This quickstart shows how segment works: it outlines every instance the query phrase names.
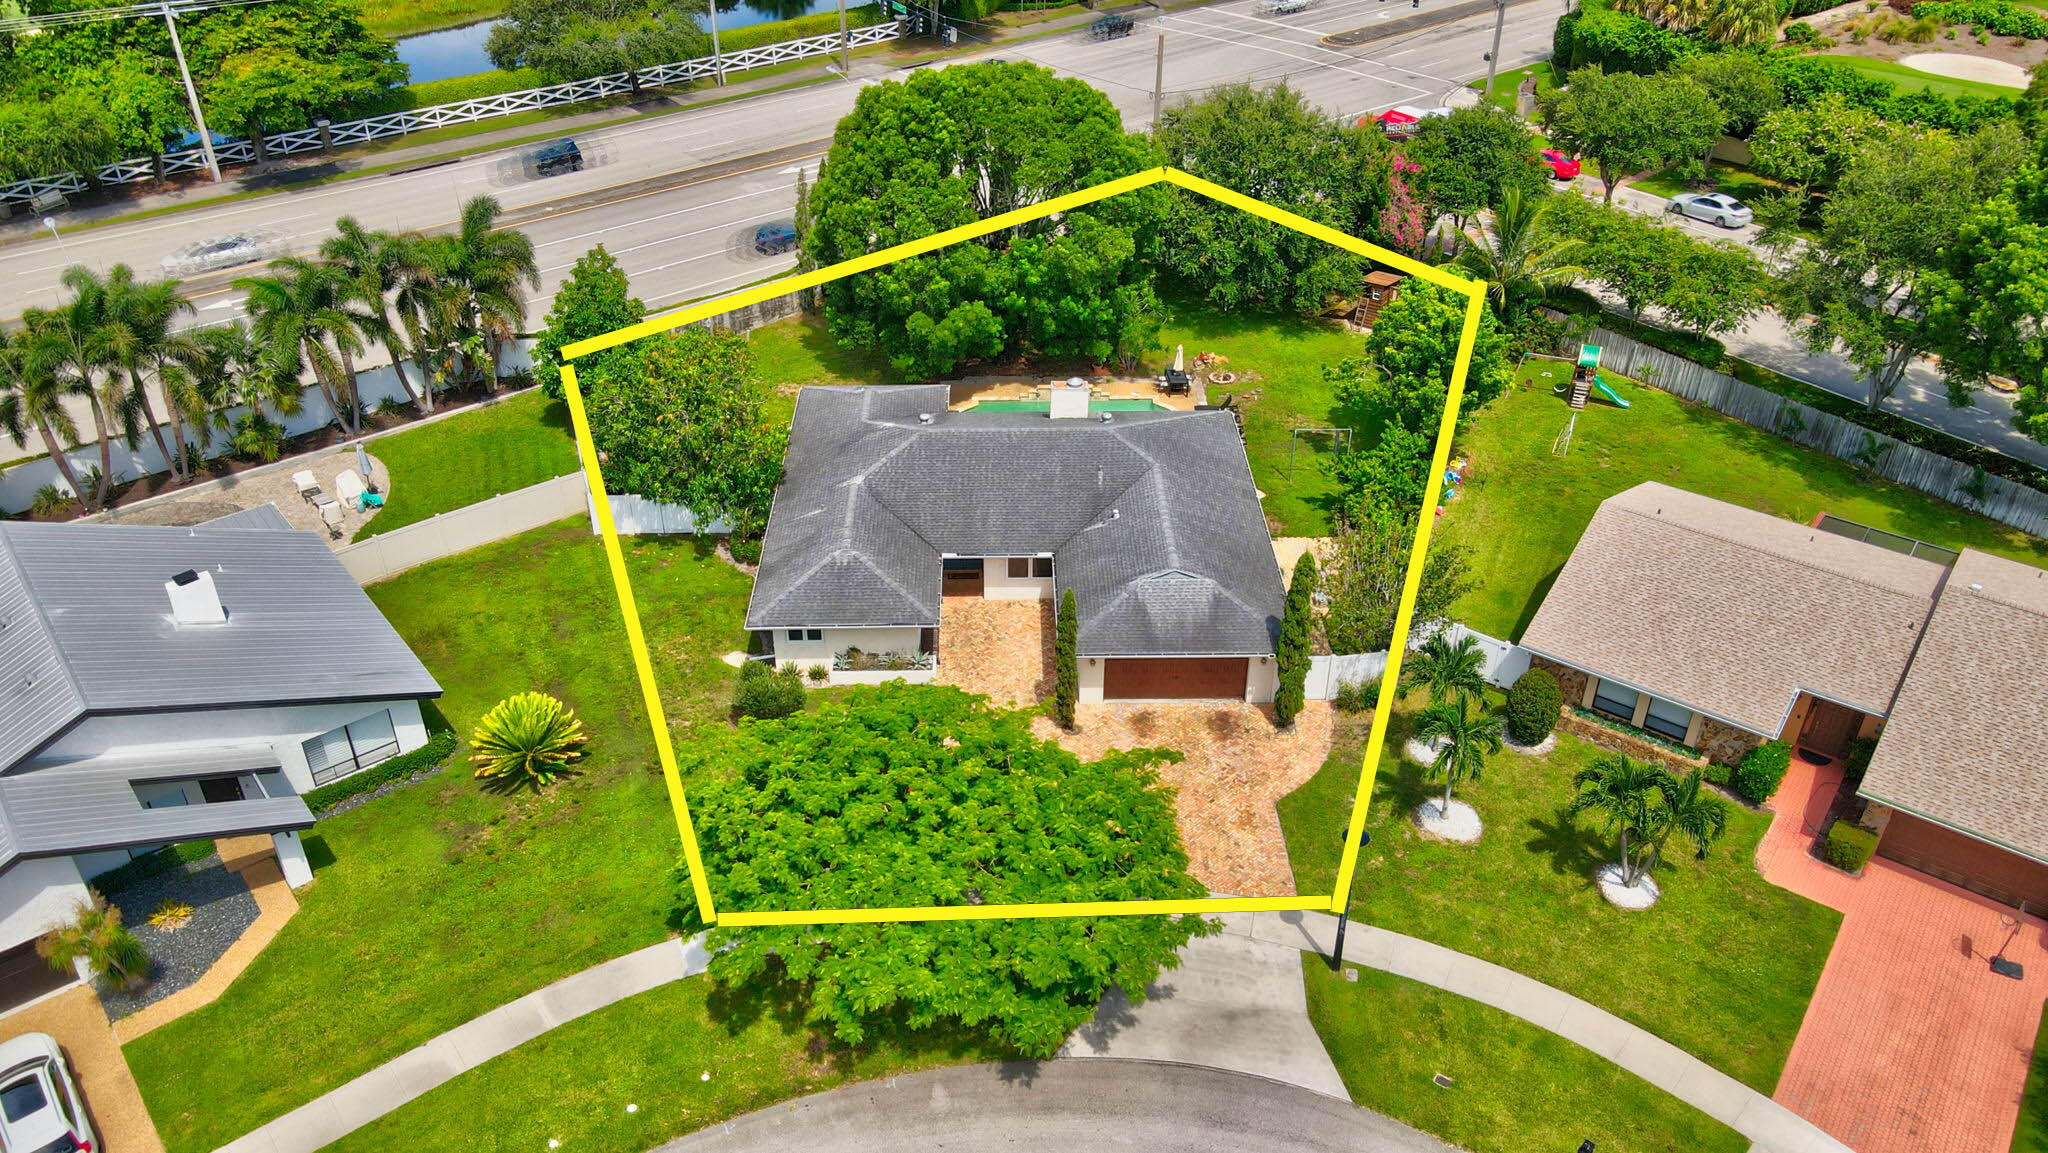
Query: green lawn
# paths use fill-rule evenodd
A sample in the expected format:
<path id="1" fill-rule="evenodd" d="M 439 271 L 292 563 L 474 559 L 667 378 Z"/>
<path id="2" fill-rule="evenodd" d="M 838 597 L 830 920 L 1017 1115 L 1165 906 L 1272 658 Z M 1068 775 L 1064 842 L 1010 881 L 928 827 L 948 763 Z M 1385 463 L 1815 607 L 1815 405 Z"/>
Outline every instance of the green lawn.
<path id="1" fill-rule="evenodd" d="M 1840 914 L 1764 882 L 1751 863 L 1769 816 L 1744 809 L 1731 812 L 1728 832 L 1703 863 L 1676 849 L 1656 874 L 1665 896 L 1651 912 L 1622 912 L 1608 905 L 1590 882 L 1593 869 L 1613 856 L 1613 843 L 1588 820 L 1576 826 L 1561 811 L 1571 795 L 1570 777 L 1599 751 L 1567 736 L 1543 759 L 1504 753 L 1491 758 L 1483 779 L 1460 790 L 1487 825 L 1476 846 L 1458 846 L 1421 837 L 1407 815 L 1441 788 L 1398 752 L 1407 730 L 1406 713 L 1396 713 L 1367 823 L 1372 840 L 1360 856 L 1351 909 L 1362 920 L 1492 961 L 1564 990 L 1644 1027 L 1765 1094 L 1772 1092 L 1839 924 Z M 1341 740 L 1323 770 L 1279 805 L 1298 892 L 1329 892 L 1363 747 L 1362 724 Z"/>
<path id="2" fill-rule="evenodd" d="M 1363 351 L 1363 339 L 1330 322 L 1280 317 L 1231 315 L 1182 304 L 1162 333 L 1163 348 L 1150 361 L 1155 368 L 1168 362 L 1175 344 L 1183 344 L 1189 361 L 1205 350 L 1228 357 L 1227 369 L 1240 375 L 1236 385 L 1211 387 L 1211 403 L 1220 403 L 1226 393 L 1234 395 L 1244 416 L 1247 450 L 1255 481 L 1267 496 L 1264 506 L 1276 535 L 1324 535 L 1330 530 L 1329 501 L 1335 489 L 1323 468 L 1333 446 L 1330 437 L 1303 437 L 1290 474 L 1290 430 L 1303 427 L 1353 426 L 1359 428 L 1358 447 L 1369 447 L 1373 426 L 1363 415 L 1334 413 L 1321 368 Z M 750 338 L 761 377 L 771 389 L 770 414 L 786 421 L 799 386 L 901 383 L 878 358 L 838 346 L 816 319 L 797 318 L 755 330 Z"/>
<path id="3" fill-rule="evenodd" d="M 664 986 L 579 1018 L 474 1069 L 327 1147 L 324 1153 L 500 1153 L 545 1151 L 553 1139 L 577 1153 L 639 1153 L 671 1138 L 786 1099 L 853 1082 L 950 1064 L 1005 1059 L 1010 1055 L 946 1030 L 873 1036 L 856 1051 L 819 1037 L 801 1024 L 801 1012 L 748 991 L 722 996 L 701 976 Z"/>
<path id="4" fill-rule="evenodd" d="M 1939 76 L 1916 70 L 1895 62 L 1859 56 L 1827 53 L 1822 55 L 1822 59 L 1841 64 L 1868 77 L 1892 83 L 1900 92 L 1924 88 L 1950 98 L 1971 95 L 1988 98 L 2017 98 L 2023 89 L 1987 83 Z M 1969 31 L 1965 27 L 1958 35 L 1959 50 L 1968 51 L 1977 47 L 1973 42 L 1965 42 Z"/>
<path id="5" fill-rule="evenodd" d="M 2048 1153 L 2048 1013 L 2044 1013 L 2043 1022 L 2038 1032 L 2021 1101 L 2015 1134 L 2009 1153 Z"/>
<path id="6" fill-rule="evenodd" d="M 440 776 L 320 823 L 306 838 L 319 879 L 301 894 L 302 909 L 219 1001 L 130 1043 L 125 1051 L 170 1153 L 203 1153 L 466 1020 L 559 978 L 665 937 L 674 919 L 676 835 L 642 710 L 600 544 L 580 517 L 423 567 L 370 588 L 373 599 L 447 691 L 440 704 L 458 733 L 466 736 L 484 709 L 511 692 L 539 688 L 575 707 L 592 735 L 582 774 L 536 797 L 493 795 L 480 789 L 457 756 Z M 670 718 L 679 724 L 722 718 L 731 673 L 718 654 L 742 646 L 747 578 L 685 538 L 639 537 L 628 543 L 628 556 Z"/>
<path id="7" fill-rule="evenodd" d="M 1331 972 L 1320 955 L 1302 955 L 1309 1014 L 1355 1103 L 1437 1136 L 1471 1153 L 1568 1153 L 1589 1138 L 1599 1149 L 1644 1153 L 1742 1153 L 1749 1145 L 1738 1133 L 1590 1051 L 1498 1009 L 1410 980 L 1371 969 L 1357 968 L 1355 982 Z M 1447 1089 L 1433 1080 L 1438 1073 L 1453 1080 Z"/>
<path id="8" fill-rule="evenodd" d="M 409 35 L 464 25 L 491 18 L 502 13 L 507 0 L 364 0 L 361 6 L 361 18 L 366 29 L 371 33 L 393 39 Z"/>
<path id="9" fill-rule="evenodd" d="M 1755 200 L 1760 194 L 1774 190 L 1777 186 L 1745 168 L 1722 161 L 1714 161 L 1708 166 L 1707 173 L 1712 182 L 1711 191 L 1750 201 Z M 1631 181 L 1630 186 L 1653 195 L 1667 198 L 1693 188 L 1668 169 L 1654 175 Z"/>
<path id="10" fill-rule="evenodd" d="M 388 504 L 358 532 L 355 539 L 362 539 L 574 471 L 579 467 L 565 406 L 532 389 L 482 408 L 371 442 L 370 452 L 389 469 Z"/>
<path id="11" fill-rule="evenodd" d="M 1825 512 L 1950 548 L 1970 546 L 2032 564 L 2048 564 L 2048 543 L 1905 487 L 1867 478 L 1852 465 L 1663 393 L 1603 374 L 1634 406 L 1627 410 L 1592 403 L 1578 416 L 1568 455 L 1560 459 L 1551 450 L 1570 413 L 1563 399 L 1552 395 L 1549 382 L 1563 379 L 1558 363 L 1536 361 L 1523 373 L 1523 386 L 1511 390 L 1476 418 L 1458 443 L 1474 462 L 1468 480 L 1442 523 L 1443 538 L 1471 549 L 1476 587 L 1453 608 L 1456 618 L 1486 634 L 1518 638 L 1601 500 L 1643 481 L 1656 480 L 1804 523 Z"/>
<path id="12" fill-rule="evenodd" d="M 1536 90 L 1539 96 L 1557 86 L 1557 77 L 1551 61 L 1544 61 L 1498 73 L 1488 100 L 1502 109 L 1511 112 L 1516 111 L 1518 94 L 1522 83 L 1532 75 L 1536 81 Z M 1485 88 L 1484 77 L 1471 82 L 1468 87 L 1476 91 Z"/>

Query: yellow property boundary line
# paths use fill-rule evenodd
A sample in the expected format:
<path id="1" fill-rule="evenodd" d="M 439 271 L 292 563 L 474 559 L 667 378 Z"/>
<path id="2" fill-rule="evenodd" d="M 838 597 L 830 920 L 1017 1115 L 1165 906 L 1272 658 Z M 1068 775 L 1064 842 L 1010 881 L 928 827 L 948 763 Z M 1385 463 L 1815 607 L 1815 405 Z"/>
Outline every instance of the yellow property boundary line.
<path id="1" fill-rule="evenodd" d="M 1468 297 L 1458 350 L 1432 456 L 1419 525 L 1411 550 L 1335 885 L 1329 895 L 1175 900 L 771 911 L 718 911 L 713 901 L 627 570 L 573 364 L 561 367 L 565 395 L 670 802 L 673 809 L 699 914 L 706 925 L 749 926 L 1093 916 L 1197 914 L 1243 911 L 1346 910 L 1361 838 L 1389 722 L 1453 435 L 1485 303 L 1485 283 L 1460 277 L 1175 169 L 1162 166 L 809 272 L 801 273 L 665 313 L 611 333 L 566 345 L 560 352 L 565 362 L 725 313 L 1156 184 L 1174 185 L 1442 286 Z"/>

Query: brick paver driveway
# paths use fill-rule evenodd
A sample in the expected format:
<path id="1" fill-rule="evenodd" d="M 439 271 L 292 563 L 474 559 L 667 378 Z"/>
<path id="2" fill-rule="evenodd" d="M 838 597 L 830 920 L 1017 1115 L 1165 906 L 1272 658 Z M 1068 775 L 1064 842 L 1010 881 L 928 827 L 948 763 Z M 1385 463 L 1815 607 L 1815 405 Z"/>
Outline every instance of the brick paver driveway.
<path id="1" fill-rule="evenodd" d="M 1844 912 L 1842 924 L 1774 1097 L 1862 1153 L 2003 1153 L 2010 1144 L 2036 1030 L 2048 989 L 2048 936 L 2040 919 L 2029 917 L 2006 954 L 2026 967 L 2023 982 L 1995 976 L 1987 965 L 2010 931 L 2012 909 L 1877 857 L 1855 879 L 1823 865 L 1809 853 L 1840 779 L 1839 767 L 1818 767 L 1797 758 L 1773 802 L 1775 816 L 1756 858 L 1766 879 Z"/>

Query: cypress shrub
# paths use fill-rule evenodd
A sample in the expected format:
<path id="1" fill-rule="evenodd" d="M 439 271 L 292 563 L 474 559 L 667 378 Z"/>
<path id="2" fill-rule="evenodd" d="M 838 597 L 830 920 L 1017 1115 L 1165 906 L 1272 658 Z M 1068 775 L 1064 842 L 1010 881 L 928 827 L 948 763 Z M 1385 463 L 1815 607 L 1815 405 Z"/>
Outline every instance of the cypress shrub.
<path id="1" fill-rule="evenodd" d="M 1070 588 L 1063 592 L 1057 609 L 1055 647 L 1056 682 L 1053 703 L 1055 719 L 1063 728 L 1073 728 L 1078 691 L 1077 636 L 1078 624 L 1074 591 Z"/>
<path id="2" fill-rule="evenodd" d="M 1313 595 L 1317 579 L 1317 571 L 1312 553 L 1304 552 L 1298 560 L 1288 589 L 1277 646 L 1278 684 L 1273 704 L 1277 721 L 1283 726 L 1290 724 L 1303 706 L 1305 680 L 1311 664 L 1310 641 L 1313 611 Z"/>

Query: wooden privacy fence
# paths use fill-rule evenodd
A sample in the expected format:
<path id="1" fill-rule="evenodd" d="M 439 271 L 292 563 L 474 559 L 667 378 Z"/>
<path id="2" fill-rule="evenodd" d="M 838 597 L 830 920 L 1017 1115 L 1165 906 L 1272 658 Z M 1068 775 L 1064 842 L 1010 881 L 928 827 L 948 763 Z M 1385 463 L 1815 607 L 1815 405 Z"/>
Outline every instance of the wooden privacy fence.
<path id="1" fill-rule="evenodd" d="M 1893 438 L 1608 330 L 1596 328 L 1586 340 L 1602 347 L 1602 366 L 1786 439 L 1855 464 L 1869 472 L 1977 512 L 2035 536 L 2048 536 L 2048 494 Z"/>

